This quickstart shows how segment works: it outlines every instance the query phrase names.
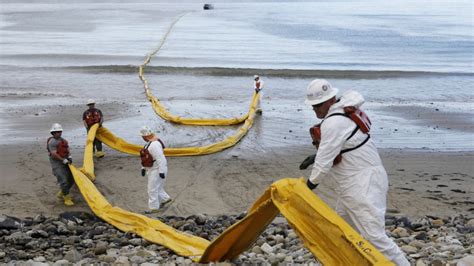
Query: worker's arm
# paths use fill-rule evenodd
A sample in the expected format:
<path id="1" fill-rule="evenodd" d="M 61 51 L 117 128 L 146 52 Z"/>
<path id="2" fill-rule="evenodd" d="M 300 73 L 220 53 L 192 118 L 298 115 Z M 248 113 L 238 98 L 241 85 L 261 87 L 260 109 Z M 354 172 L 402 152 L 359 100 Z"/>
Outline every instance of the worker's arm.
<path id="1" fill-rule="evenodd" d="M 86 121 L 86 115 L 87 111 L 86 110 L 83 114 L 83 123 L 85 128 L 88 129 L 88 127 Z"/>
<path id="2" fill-rule="evenodd" d="M 104 120 L 104 117 L 101 111 L 102 110 L 98 110 L 100 114 L 100 119 L 99 124 L 101 127 Z"/>

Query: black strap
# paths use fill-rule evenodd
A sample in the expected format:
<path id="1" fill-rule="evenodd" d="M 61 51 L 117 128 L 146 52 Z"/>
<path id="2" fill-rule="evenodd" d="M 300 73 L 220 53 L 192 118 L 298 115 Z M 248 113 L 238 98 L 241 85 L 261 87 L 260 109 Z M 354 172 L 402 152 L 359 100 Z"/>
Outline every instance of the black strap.
<path id="1" fill-rule="evenodd" d="M 344 113 L 334 113 L 330 115 L 324 119 L 324 120 L 330 117 L 335 116 L 340 116 L 349 117 Z"/>
<path id="2" fill-rule="evenodd" d="M 144 149 L 148 150 L 149 147 L 153 141 L 149 141 L 151 142 L 146 143 L 144 147 Z M 159 143 L 163 146 L 163 145 L 162 141 L 158 139 Z M 155 160 L 157 159 L 153 160 L 153 162 L 157 161 Z"/>
<path id="3" fill-rule="evenodd" d="M 367 138 L 362 142 L 358 145 L 352 148 L 349 148 L 341 151 L 340 154 L 341 154 L 357 149 L 365 144 L 370 138 L 370 134 L 367 134 Z"/>
<path id="4" fill-rule="evenodd" d="M 326 117 L 326 119 L 333 116 L 343 116 L 351 120 L 352 121 L 353 121 L 347 114 L 343 113 L 334 113 Z M 356 125 L 355 129 L 352 132 L 349 136 L 350 137 L 346 138 L 346 141 L 352 138 L 359 129 L 360 128 L 358 124 L 354 122 Z"/>
<path id="5" fill-rule="evenodd" d="M 151 144 L 151 142 L 149 142 L 144 145 L 144 149 L 148 149 Z"/>
<path id="6" fill-rule="evenodd" d="M 365 144 L 370 138 L 370 134 L 367 134 L 367 138 L 362 142 L 358 145 L 352 148 L 344 149 L 346 150 L 341 150 L 340 154 L 346 153 L 359 148 Z M 353 137 L 360 128 L 358 124 L 354 122 L 356 125 L 356 127 L 355 128 L 346 140 L 346 141 Z M 346 117 L 352 121 L 352 120 L 347 114 L 343 113 L 334 113 L 325 118 L 326 119 L 333 116 L 342 116 Z"/>
<path id="7" fill-rule="evenodd" d="M 348 138 L 346 138 L 346 141 L 352 138 L 359 129 L 360 128 L 356 123 L 356 126 L 354 130 L 352 132 Z"/>
<path id="8" fill-rule="evenodd" d="M 158 140 L 161 145 L 164 150 L 165 148 L 165 146 L 162 140 L 160 139 L 158 139 Z"/>

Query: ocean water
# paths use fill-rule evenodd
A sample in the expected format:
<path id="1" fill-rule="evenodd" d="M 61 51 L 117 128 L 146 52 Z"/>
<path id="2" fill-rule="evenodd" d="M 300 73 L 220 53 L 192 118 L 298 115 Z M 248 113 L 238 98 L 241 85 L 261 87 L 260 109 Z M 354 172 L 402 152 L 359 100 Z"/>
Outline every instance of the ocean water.
<path id="1" fill-rule="evenodd" d="M 311 110 L 303 105 L 305 88 L 311 79 L 321 77 L 329 79 L 337 88 L 361 90 L 367 101 L 366 106 L 377 125 L 373 133 L 379 147 L 442 150 L 474 150 L 474 118 L 472 85 L 474 81 L 474 59 L 473 2 L 460 0 L 450 1 L 310 1 L 298 2 L 270 1 L 249 3 L 229 1 L 214 3 L 215 10 L 203 11 L 201 3 L 141 1 L 76 1 L 69 3 L 58 1 L 3 1 L 0 10 L 0 108 L 34 105 L 54 105 L 65 100 L 71 104 L 78 104 L 93 96 L 102 102 L 123 101 L 140 106 L 147 103 L 137 73 L 137 68 L 149 53 L 156 49 L 173 22 L 182 15 L 171 31 L 162 48 L 152 59 L 146 73 L 154 92 L 173 112 L 196 116 L 213 115 L 206 106 L 199 106 L 200 113 L 187 109 L 191 101 L 217 99 L 226 108 L 218 112 L 217 116 L 231 115 L 241 111 L 242 106 L 231 106 L 236 99 L 246 105 L 252 74 L 262 73 L 267 86 L 264 102 L 268 109 L 260 126 L 275 134 L 283 128 L 273 126 L 282 119 L 292 128 L 298 125 L 294 143 L 306 142 L 307 127 L 315 123 Z M 2 118 L 1 136 L 16 128 Z M 134 133 L 121 129 L 120 133 L 133 139 Z M 122 121 L 115 124 L 117 131 Z M 154 114 L 144 111 L 144 116 Z"/>

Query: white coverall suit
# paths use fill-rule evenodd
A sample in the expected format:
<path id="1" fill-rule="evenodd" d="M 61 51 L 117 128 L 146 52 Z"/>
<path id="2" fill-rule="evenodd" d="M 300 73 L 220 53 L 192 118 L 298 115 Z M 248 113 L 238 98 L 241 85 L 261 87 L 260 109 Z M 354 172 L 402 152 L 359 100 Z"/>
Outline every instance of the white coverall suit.
<path id="1" fill-rule="evenodd" d="M 170 196 L 165 192 L 164 188 L 165 182 L 167 175 L 167 161 L 164 155 L 163 147 L 159 141 L 152 141 L 148 147 L 148 150 L 154 160 L 153 167 L 146 167 L 147 176 L 148 180 L 148 196 L 149 198 L 148 203 L 149 209 L 160 209 L 160 203 L 169 200 Z M 165 179 L 160 177 L 160 173 L 165 174 Z"/>
<path id="2" fill-rule="evenodd" d="M 335 179 L 335 190 L 338 195 L 336 206 L 336 212 L 342 217 L 365 238 L 369 241 L 388 258 L 398 265 L 410 265 L 403 253 L 395 243 L 386 235 L 385 230 L 386 197 L 388 189 L 388 178 L 374 143 L 369 139 L 365 144 L 354 150 L 342 154 L 342 161 L 338 164 L 333 166 L 333 161 L 341 150 L 355 147 L 366 140 L 367 136 L 360 129 L 348 140 L 346 140 L 354 130 L 356 126 L 355 122 L 346 117 L 338 115 L 327 117 L 335 113 L 344 113 L 343 106 L 352 106 L 359 107 L 363 104 L 364 100 L 360 94 L 354 91 L 349 91 L 342 96 L 340 100 L 331 106 L 321 127 L 321 140 L 312 171 L 309 179 L 313 184 L 317 184 L 328 175 Z"/>
<path id="3" fill-rule="evenodd" d="M 262 110 L 262 102 L 264 93 L 263 95 L 264 82 L 263 82 L 260 77 L 258 81 L 259 85 L 258 86 L 257 81 L 254 81 L 254 89 L 257 90 L 258 88 L 259 92 L 260 98 L 256 106 L 256 110 Z"/>

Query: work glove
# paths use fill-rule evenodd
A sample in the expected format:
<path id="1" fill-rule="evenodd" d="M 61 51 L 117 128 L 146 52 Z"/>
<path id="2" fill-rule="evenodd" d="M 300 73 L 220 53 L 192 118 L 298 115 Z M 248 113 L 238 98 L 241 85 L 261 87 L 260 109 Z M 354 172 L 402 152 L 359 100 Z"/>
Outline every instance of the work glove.
<path id="1" fill-rule="evenodd" d="M 302 170 L 307 169 L 310 165 L 314 163 L 316 155 L 317 154 L 314 154 L 309 156 L 300 164 L 299 169 Z"/>
<path id="2" fill-rule="evenodd" d="M 146 170 L 147 169 L 143 168 L 141 170 L 141 176 L 143 176 L 143 178 L 146 174 Z"/>
<path id="3" fill-rule="evenodd" d="M 159 173 L 160 178 L 165 179 L 165 174 L 163 173 Z"/>
<path id="4" fill-rule="evenodd" d="M 69 163 L 69 160 L 65 158 L 65 159 L 62 160 L 62 163 L 66 165 Z"/>
<path id="5" fill-rule="evenodd" d="M 70 163 L 72 164 L 72 158 L 70 155 L 67 159 L 69 162 Z"/>
<path id="6" fill-rule="evenodd" d="M 319 184 L 313 184 L 308 178 L 307 183 L 307 185 L 310 190 L 312 190 L 316 188 Z"/>

